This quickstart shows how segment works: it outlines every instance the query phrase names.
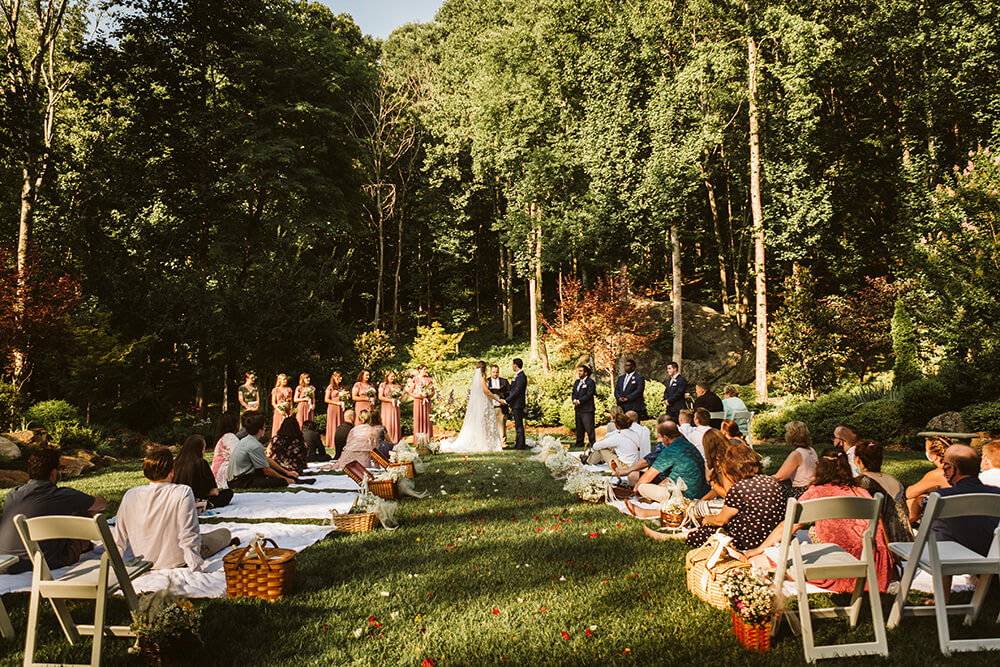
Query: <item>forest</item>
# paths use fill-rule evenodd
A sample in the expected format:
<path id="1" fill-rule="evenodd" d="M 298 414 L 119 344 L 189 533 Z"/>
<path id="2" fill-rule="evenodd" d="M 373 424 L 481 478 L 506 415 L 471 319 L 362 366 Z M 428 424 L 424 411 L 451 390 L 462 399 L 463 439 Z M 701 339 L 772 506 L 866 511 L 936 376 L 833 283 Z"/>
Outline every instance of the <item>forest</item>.
<path id="1" fill-rule="evenodd" d="M 971 427 L 1000 432 L 1000 152 L 1000 12 L 992 1 L 600 0 L 446 0 L 433 22 L 402 26 L 383 42 L 364 35 L 351 18 L 316 3 L 281 0 L 127 0 L 119 2 L 3 0 L 0 118 L 0 429 L 26 427 L 25 410 L 40 401 L 65 400 L 86 424 L 145 431 L 178 419 L 198 420 L 236 405 L 236 387 L 251 369 L 268 388 L 277 372 L 309 372 L 323 385 L 334 368 L 352 378 L 365 365 L 403 368 L 487 349 L 520 345 L 544 375 L 588 356 L 609 372 L 632 345 L 657 345 L 683 362 L 683 302 L 710 307 L 745 331 L 755 351 L 754 399 L 851 395 L 850 407 L 870 402 L 868 418 L 922 426 L 936 413 L 973 405 Z M 670 330 L 640 332 L 637 299 L 673 303 Z M 562 401 L 570 385 L 548 382 Z"/>

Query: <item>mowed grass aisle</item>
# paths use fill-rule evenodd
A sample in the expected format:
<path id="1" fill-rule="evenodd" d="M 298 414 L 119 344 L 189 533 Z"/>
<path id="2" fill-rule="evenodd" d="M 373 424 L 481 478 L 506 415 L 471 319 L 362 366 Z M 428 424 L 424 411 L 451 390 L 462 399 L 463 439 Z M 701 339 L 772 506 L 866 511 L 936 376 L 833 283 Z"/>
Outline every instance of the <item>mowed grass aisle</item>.
<path id="1" fill-rule="evenodd" d="M 643 536 L 639 522 L 608 507 L 583 503 L 565 493 L 544 467 L 518 452 L 509 452 L 477 456 L 440 455 L 427 457 L 427 473 L 417 478 L 417 486 L 430 492 L 428 499 L 401 501 L 398 530 L 335 536 L 299 554 L 295 594 L 273 604 L 243 600 L 202 600 L 204 648 L 186 656 L 186 664 L 301 665 L 419 665 L 431 659 L 435 665 L 746 664 L 802 663 L 801 642 L 784 631 L 772 653 L 762 656 L 743 651 L 733 636 L 728 615 L 691 597 L 685 587 L 683 559 L 686 548 L 682 543 L 654 543 Z M 910 619 L 889 636 L 891 664 L 949 662 L 939 655 L 932 619 Z M 115 500 L 142 476 L 134 466 L 82 480 L 73 486 L 103 492 Z M 71 648 L 61 639 L 50 611 L 44 613 L 46 660 L 84 660 L 90 643 Z M 925 469 L 917 453 L 894 454 L 889 471 L 911 481 Z M 870 625 L 848 633 L 846 621 L 822 621 L 816 633 L 822 642 L 841 634 L 856 640 L 870 635 Z M 126 654 L 128 642 L 117 640 L 106 643 L 106 665 L 137 664 L 140 658 Z M 3 665 L 21 664 L 23 637 L 0 641 Z M 20 633 L 25 625 L 27 595 L 9 595 L 4 598 Z M 993 602 L 974 631 L 980 635 L 1000 630 L 994 623 L 998 606 Z M 951 659 L 955 664 L 996 664 L 996 654 L 970 654 Z M 786 449 L 766 448 L 776 468 Z M 117 605 L 115 623 L 121 619 L 122 607 Z"/>

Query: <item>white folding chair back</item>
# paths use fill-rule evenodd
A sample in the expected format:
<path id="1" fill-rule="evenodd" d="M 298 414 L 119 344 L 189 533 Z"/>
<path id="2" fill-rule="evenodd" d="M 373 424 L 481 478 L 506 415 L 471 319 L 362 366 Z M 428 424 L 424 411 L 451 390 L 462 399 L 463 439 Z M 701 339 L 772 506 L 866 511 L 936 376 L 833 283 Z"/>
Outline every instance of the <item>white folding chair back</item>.
<path id="1" fill-rule="evenodd" d="M 737 424 L 741 432 L 748 443 L 752 443 L 750 427 L 754 413 L 749 411 L 737 411 L 733 413 L 732 418 Z"/>
<path id="2" fill-rule="evenodd" d="M 100 665 L 102 645 L 105 633 L 121 637 L 134 636 L 129 626 L 104 626 L 106 597 L 120 589 L 131 612 L 138 610 L 138 600 L 131 583 L 132 579 L 152 568 L 151 563 L 137 559 L 125 565 L 102 514 L 91 518 L 71 516 L 48 516 L 29 519 L 18 514 L 13 520 L 32 562 L 33 571 L 24 662 L 26 667 L 42 664 L 34 662 L 39 607 L 42 597 L 50 601 L 68 642 L 73 644 L 83 635 L 91 635 L 93 639 L 90 666 Z M 100 559 L 83 560 L 55 579 L 37 542 L 47 539 L 87 540 L 100 543 L 104 549 Z M 96 604 L 93 626 L 74 623 L 66 604 L 68 599 L 94 599 Z"/>
<path id="3" fill-rule="evenodd" d="M 0 597 L 0 637 L 13 638 L 15 634 L 10 619 Z M 18 557 L 6 554 L 0 554 L 0 573 L 2 573 L 5 569 L 18 562 Z"/>
<path id="4" fill-rule="evenodd" d="M 725 420 L 725 411 L 709 412 L 711 420 Z"/>
<path id="5" fill-rule="evenodd" d="M 772 636 L 777 632 L 786 617 L 795 632 L 801 629 L 805 658 L 809 663 L 821 658 L 867 655 L 889 655 L 879 593 L 875 559 L 876 537 L 883 494 L 876 494 L 875 498 L 845 497 L 816 499 L 800 503 L 793 499 L 788 500 L 775 577 L 775 620 L 772 626 Z M 859 559 L 836 544 L 802 544 L 794 536 L 794 526 L 825 519 L 852 519 L 869 521 L 863 535 L 862 555 Z M 868 587 L 875 637 L 875 642 L 816 646 L 813 635 L 812 618 L 847 616 L 852 627 L 857 624 L 866 582 Z M 854 578 L 856 582 L 850 605 L 846 607 L 810 609 L 806 586 L 809 579 L 835 579 Z M 788 573 L 795 584 L 798 603 L 798 615 L 785 609 L 784 581 Z"/>
<path id="6" fill-rule="evenodd" d="M 902 616 L 925 616 L 934 615 L 936 619 L 940 650 L 946 656 L 954 652 L 992 650 L 1000 650 L 1000 638 L 951 640 L 948 624 L 948 615 L 964 615 L 964 625 L 972 625 L 980 613 L 993 575 L 1000 575 L 1000 524 L 995 530 L 987 556 L 983 556 L 954 541 L 938 541 L 933 531 L 933 521 L 966 516 L 983 516 L 1000 518 L 1000 494 L 967 494 L 943 497 L 935 492 L 930 495 L 915 541 L 911 543 L 890 543 L 889 548 L 897 557 L 906 561 L 900 588 L 890 611 L 888 627 L 892 628 L 900 623 Z M 968 604 L 946 604 L 944 578 L 961 574 L 977 576 L 973 597 Z M 918 569 L 928 572 L 932 577 L 934 588 L 934 605 L 911 607 L 904 604 Z"/>

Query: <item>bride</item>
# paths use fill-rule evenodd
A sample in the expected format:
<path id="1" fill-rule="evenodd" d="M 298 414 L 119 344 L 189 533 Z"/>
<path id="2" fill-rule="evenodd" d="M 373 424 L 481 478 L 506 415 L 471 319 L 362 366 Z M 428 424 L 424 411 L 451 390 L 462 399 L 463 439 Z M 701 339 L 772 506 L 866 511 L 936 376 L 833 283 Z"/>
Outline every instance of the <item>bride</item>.
<path id="1" fill-rule="evenodd" d="M 469 398 L 463 425 L 457 437 L 443 440 L 440 447 L 441 452 L 470 453 L 502 451 L 503 439 L 494 411 L 493 400 L 500 399 L 490 392 L 486 382 L 485 373 L 486 365 L 485 361 L 478 361 L 476 365 L 469 393 Z"/>

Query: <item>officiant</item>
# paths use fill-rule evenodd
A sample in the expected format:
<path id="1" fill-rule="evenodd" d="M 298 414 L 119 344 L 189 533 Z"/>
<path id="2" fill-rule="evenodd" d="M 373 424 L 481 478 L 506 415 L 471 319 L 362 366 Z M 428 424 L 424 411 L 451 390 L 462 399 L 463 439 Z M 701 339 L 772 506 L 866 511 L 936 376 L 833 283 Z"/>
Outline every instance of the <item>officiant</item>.
<path id="1" fill-rule="evenodd" d="M 510 384 L 507 379 L 500 377 L 500 368 L 495 364 L 490 367 L 490 375 L 487 382 L 490 392 L 498 396 L 502 399 L 506 398 L 509 391 Z M 506 447 L 506 426 L 507 408 L 505 404 L 500 401 L 494 399 L 493 404 L 497 422 L 499 426 L 502 437 L 502 441 Z"/>

